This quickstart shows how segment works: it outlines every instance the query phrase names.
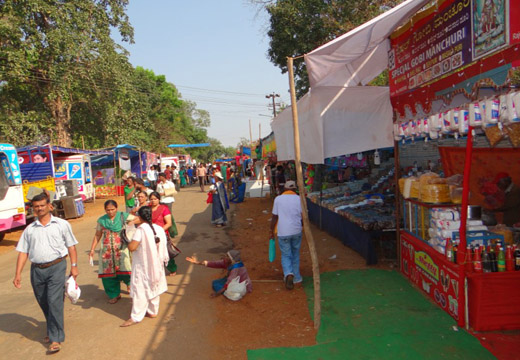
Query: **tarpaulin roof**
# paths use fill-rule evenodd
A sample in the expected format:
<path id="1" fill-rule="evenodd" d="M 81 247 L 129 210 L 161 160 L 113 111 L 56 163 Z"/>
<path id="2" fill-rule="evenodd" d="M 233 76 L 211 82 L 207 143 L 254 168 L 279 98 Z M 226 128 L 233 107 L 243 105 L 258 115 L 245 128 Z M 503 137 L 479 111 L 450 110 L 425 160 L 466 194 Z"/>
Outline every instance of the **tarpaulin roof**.
<path id="1" fill-rule="evenodd" d="M 136 146 L 135 146 L 127 144 L 120 144 L 113 148 L 114 149 L 120 149 L 124 148 L 129 149 L 134 149 L 138 147 Z"/>
<path id="2" fill-rule="evenodd" d="M 73 154 L 80 154 L 103 155 L 112 155 L 113 153 L 112 151 L 104 150 L 90 150 L 74 148 L 70 148 L 50 145 L 51 151 L 57 152 Z M 20 147 L 16 151 L 25 151 L 43 147 L 48 147 L 49 145 L 36 146 L 35 144 L 30 146 Z"/>
<path id="3" fill-rule="evenodd" d="M 392 129 L 392 109 L 388 87 L 357 86 L 365 85 L 388 67 L 389 35 L 430 1 L 428 0 L 408 0 L 347 33 L 305 55 L 305 60 L 312 90 L 297 102 L 299 119 L 301 152 L 301 161 L 309 163 L 323 163 L 325 158 L 329 157 L 393 146 Z M 277 146 L 277 156 L 279 160 L 294 160 L 294 144 L 291 108 L 288 107 L 274 119 L 271 125 L 274 132 Z"/>
<path id="4" fill-rule="evenodd" d="M 199 144 L 174 144 L 168 145 L 168 147 L 173 148 L 185 148 L 202 147 L 208 147 L 212 145 L 209 143 L 201 143 Z"/>
<path id="5" fill-rule="evenodd" d="M 242 152 L 243 154 L 251 156 L 251 149 L 252 148 L 243 146 L 242 148 Z"/>
<path id="6" fill-rule="evenodd" d="M 304 56 L 310 81 L 311 87 L 322 86 L 352 86 L 365 85 L 387 68 L 388 64 L 388 52 L 390 48 L 389 37 L 396 28 L 403 24 L 419 10 L 432 0 L 407 0 L 343 35 L 317 48 Z"/>
<path id="7" fill-rule="evenodd" d="M 320 87 L 313 89 L 298 101 L 301 158 L 303 162 L 314 164 L 323 163 L 325 158 L 393 146 L 392 111 L 388 87 L 362 87 L 343 88 L 333 87 Z M 293 126 L 291 109 L 288 108 L 274 119 L 271 125 L 275 134 L 277 159 L 282 161 L 294 159 L 294 149 Z"/>

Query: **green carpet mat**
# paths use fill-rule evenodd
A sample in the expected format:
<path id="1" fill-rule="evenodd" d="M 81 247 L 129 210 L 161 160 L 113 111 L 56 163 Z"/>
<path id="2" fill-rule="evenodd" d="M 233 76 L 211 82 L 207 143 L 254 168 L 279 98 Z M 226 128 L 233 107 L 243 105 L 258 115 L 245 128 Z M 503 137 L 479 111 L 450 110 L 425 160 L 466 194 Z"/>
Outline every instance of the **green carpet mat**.
<path id="1" fill-rule="evenodd" d="M 348 270 L 321 274 L 322 308 L 321 328 L 317 335 L 317 345 L 303 348 L 279 348 L 248 350 L 247 355 L 249 360 L 278 359 L 392 359 L 494 359 L 494 356 L 483 347 L 476 338 L 463 330 L 454 331 L 453 326 L 457 324 L 453 319 L 414 288 L 398 272 L 371 269 L 367 270 Z M 304 286 L 308 299 L 310 312 L 313 313 L 313 287 L 312 278 L 304 278 Z"/>

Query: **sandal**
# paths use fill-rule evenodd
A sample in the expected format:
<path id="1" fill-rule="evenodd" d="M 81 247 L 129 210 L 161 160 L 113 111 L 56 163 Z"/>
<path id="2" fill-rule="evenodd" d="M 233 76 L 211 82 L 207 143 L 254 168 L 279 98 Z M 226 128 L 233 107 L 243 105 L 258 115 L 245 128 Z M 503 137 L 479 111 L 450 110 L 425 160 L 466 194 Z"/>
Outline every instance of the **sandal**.
<path id="1" fill-rule="evenodd" d="M 128 319 L 128 320 L 124 322 L 124 323 L 119 326 L 121 327 L 127 327 L 137 324 L 137 322 L 135 322 L 131 319 Z"/>
<path id="2" fill-rule="evenodd" d="M 47 344 L 50 343 L 50 340 L 48 336 L 47 336 L 43 338 L 43 342 Z"/>
<path id="3" fill-rule="evenodd" d="M 48 350 L 49 353 L 55 353 L 61 350 L 61 344 L 56 342 L 54 342 L 49 345 Z"/>
<path id="4" fill-rule="evenodd" d="M 118 296 L 115 298 L 109 299 L 108 302 L 110 304 L 114 304 L 118 302 L 121 298 L 120 294 L 119 296 Z"/>
<path id="5" fill-rule="evenodd" d="M 147 312 L 145 316 L 152 319 L 157 317 L 157 315 L 152 315 L 148 313 Z"/>

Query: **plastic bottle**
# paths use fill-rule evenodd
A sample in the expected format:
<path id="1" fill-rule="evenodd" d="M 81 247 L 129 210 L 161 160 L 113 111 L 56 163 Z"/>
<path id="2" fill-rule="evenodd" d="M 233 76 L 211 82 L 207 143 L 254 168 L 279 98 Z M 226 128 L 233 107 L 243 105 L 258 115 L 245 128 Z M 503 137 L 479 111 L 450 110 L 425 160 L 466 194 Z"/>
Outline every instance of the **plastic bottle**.
<path id="1" fill-rule="evenodd" d="M 520 271 L 520 248 L 517 247 L 515 251 L 514 252 L 515 269 L 516 271 Z"/>
<path id="2" fill-rule="evenodd" d="M 453 260 L 452 258 L 453 263 L 457 264 L 458 247 L 459 246 L 453 246 Z"/>
<path id="3" fill-rule="evenodd" d="M 492 272 L 492 268 L 490 259 L 489 254 L 486 250 L 486 248 L 484 247 L 482 247 L 482 262 L 483 272 L 487 273 Z"/>
<path id="4" fill-rule="evenodd" d="M 473 268 L 476 273 L 482 273 L 483 269 L 482 270 L 482 265 L 481 252 L 477 250 L 477 251 L 474 252 Z"/>
<path id="5" fill-rule="evenodd" d="M 509 245 L 507 245 L 506 250 L 505 257 L 505 261 L 506 271 L 513 271 L 514 269 L 514 261 L 512 247 Z"/>
<path id="6" fill-rule="evenodd" d="M 498 268 L 498 272 L 505 272 L 506 270 L 506 264 L 504 251 L 503 247 L 500 247 L 497 257 Z"/>
<path id="7" fill-rule="evenodd" d="M 491 266 L 491 271 L 494 272 L 498 272 L 498 264 L 496 254 L 493 247 L 491 245 L 489 248 L 489 255 Z"/>
<path id="8" fill-rule="evenodd" d="M 473 271 L 472 254 L 472 248 L 469 246 L 467 246 L 466 251 L 464 264 L 466 273 L 467 272 L 471 272 Z"/>
<path id="9" fill-rule="evenodd" d="M 453 250 L 452 243 L 450 239 L 449 238 L 446 242 L 445 252 L 447 260 L 451 262 L 453 261 Z"/>

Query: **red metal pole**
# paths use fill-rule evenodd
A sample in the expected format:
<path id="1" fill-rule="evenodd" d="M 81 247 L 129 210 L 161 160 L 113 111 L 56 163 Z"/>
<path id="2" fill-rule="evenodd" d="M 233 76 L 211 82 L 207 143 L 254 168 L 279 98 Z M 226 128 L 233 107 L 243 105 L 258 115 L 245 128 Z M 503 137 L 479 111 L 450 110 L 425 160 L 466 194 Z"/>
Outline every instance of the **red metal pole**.
<path id="1" fill-rule="evenodd" d="M 458 290 L 459 294 L 458 299 L 458 326 L 465 326 L 465 294 L 464 290 L 465 276 L 465 271 L 464 262 L 466 258 L 466 243 L 467 241 L 466 236 L 467 210 L 469 199 L 469 187 L 471 172 L 471 166 L 473 145 L 473 141 L 472 137 L 473 127 L 469 125 L 466 147 L 463 180 L 463 188 L 461 208 L 461 217 L 460 215 L 461 222 L 459 230 L 459 235 L 460 239 L 457 257 L 457 262 L 459 266 L 459 283 Z"/>

